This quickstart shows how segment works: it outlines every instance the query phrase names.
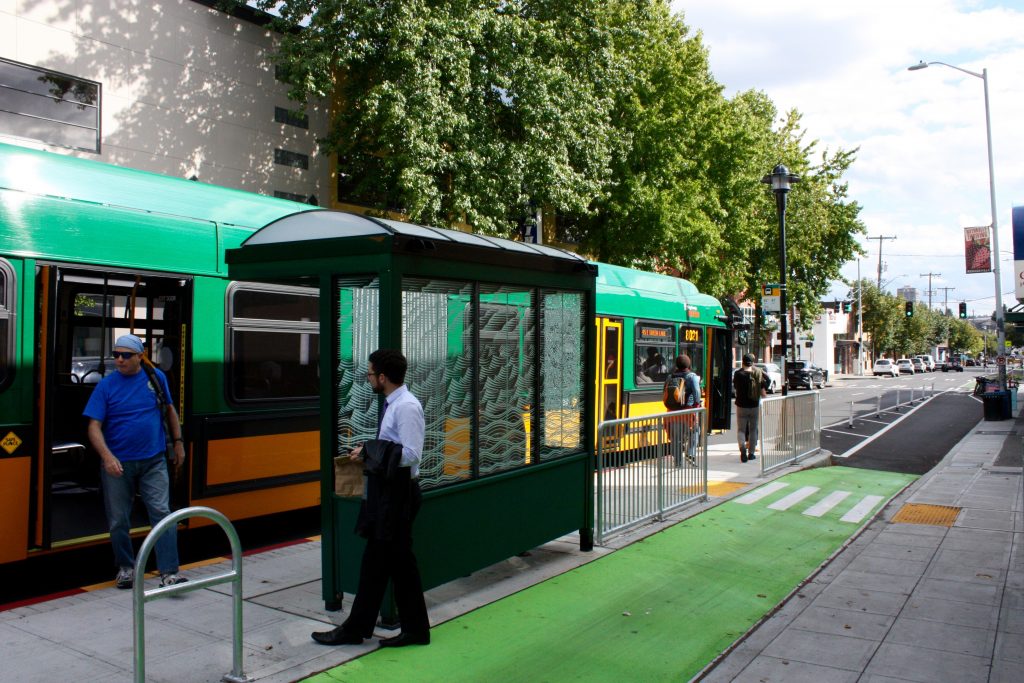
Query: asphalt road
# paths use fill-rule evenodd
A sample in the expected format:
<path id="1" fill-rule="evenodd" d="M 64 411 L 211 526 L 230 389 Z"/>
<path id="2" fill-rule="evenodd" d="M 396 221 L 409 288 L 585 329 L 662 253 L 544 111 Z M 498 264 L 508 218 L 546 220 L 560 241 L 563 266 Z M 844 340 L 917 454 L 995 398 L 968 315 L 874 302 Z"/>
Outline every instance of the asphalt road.
<path id="1" fill-rule="evenodd" d="M 866 376 L 834 378 L 827 388 L 818 392 L 822 431 L 821 446 L 840 458 L 848 456 L 843 463 L 851 466 L 905 473 L 924 473 L 933 467 L 982 417 L 982 403 L 970 395 L 982 369 L 969 368 L 963 373 L 926 373 L 895 378 Z M 735 443 L 735 432 L 731 431 L 710 437 L 710 443 Z"/>
<path id="2" fill-rule="evenodd" d="M 863 445 L 841 463 L 846 466 L 913 474 L 924 474 L 933 468 L 982 418 L 982 404 L 969 393 L 961 392 L 945 392 L 921 404 L 889 429 L 876 432 L 876 437 L 864 441 Z"/>

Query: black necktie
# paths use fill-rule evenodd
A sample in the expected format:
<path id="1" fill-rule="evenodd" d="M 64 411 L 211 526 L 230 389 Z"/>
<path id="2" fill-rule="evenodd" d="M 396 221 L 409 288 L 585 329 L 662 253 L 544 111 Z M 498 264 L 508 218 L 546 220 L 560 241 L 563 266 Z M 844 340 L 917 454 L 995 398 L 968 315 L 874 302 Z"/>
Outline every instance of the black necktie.
<path id="1" fill-rule="evenodd" d="M 389 405 L 385 399 L 383 410 L 381 411 L 378 423 L 378 429 L 377 436 L 379 439 L 383 420 Z"/>

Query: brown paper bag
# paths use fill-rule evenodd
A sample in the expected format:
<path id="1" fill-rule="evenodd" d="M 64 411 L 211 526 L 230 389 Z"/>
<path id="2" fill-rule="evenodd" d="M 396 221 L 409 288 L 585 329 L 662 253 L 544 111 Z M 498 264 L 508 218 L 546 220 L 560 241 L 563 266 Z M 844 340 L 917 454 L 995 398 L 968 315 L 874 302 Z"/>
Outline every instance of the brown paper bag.
<path id="1" fill-rule="evenodd" d="M 363 464 L 351 461 L 348 456 L 339 456 L 334 459 L 335 483 L 335 495 L 347 497 L 361 497 L 363 493 Z"/>

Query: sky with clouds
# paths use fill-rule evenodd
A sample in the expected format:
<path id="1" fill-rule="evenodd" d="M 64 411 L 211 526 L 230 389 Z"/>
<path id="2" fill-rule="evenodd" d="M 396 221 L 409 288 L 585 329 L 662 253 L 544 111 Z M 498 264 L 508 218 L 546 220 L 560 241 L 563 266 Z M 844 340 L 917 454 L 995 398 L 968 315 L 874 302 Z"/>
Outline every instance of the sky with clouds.
<path id="1" fill-rule="evenodd" d="M 801 112 L 808 139 L 816 139 L 823 148 L 860 149 L 848 177 L 851 198 L 860 203 L 868 236 L 897 236 L 895 241 L 884 241 L 882 283 L 890 293 L 905 285 L 918 288 L 919 300 L 927 301 L 928 272 L 942 274 L 932 277 L 933 305 L 940 309 L 947 294 L 937 288 L 948 287 L 949 307 L 965 299 L 970 312 L 982 315 L 994 310 L 995 277 L 990 273 L 965 274 L 963 227 L 990 225 L 991 219 L 983 80 L 937 64 L 913 73 L 906 68 L 920 61 L 941 61 L 978 73 L 988 69 L 1003 304 L 1015 306 L 1011 208 L 1024 203 L 1024 0 L 997 2 L 961 0 L 779 0 L 761 4 L 746 0 L 671 0 L 691 30 L 702 32 L 714 75 L 729 96 L 747 89 L 763 90 L 781 111 L 794 108 Z M 867 252 L 860 264 L 862 277 L 877 278 L 879 240 L 861 239 Z M 857 267 L 855 260 L 842 269 L 845 277 L 856 279 Z M 830 296 L 843 297 L 849 288 L 837 282 Z"/>

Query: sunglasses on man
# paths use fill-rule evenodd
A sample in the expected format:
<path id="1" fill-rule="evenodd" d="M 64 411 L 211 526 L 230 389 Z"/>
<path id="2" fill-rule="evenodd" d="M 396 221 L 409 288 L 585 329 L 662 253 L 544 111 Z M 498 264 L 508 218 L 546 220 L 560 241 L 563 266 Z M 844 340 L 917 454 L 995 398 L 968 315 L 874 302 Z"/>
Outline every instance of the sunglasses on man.
<path id="1" fill-rule="evenodd" d="M 128 360 L 138 354 L 135 352 L 125 352 L 113 351 L 111 356 L 115 359 L 119 358 L 124 360 Z"/>

